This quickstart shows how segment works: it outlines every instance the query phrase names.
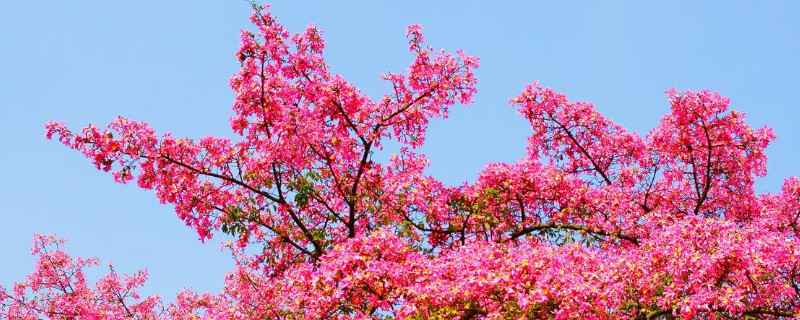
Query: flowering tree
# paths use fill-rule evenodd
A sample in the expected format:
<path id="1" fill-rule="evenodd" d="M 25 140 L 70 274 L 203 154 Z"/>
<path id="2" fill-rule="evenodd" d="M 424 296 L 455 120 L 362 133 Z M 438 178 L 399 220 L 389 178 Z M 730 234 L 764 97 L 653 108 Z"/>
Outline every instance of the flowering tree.
<path id="1" fill-rule="evenodd" d="M 518 163 L 489 163 L 474 183 L 451 188 L 423 172 L 429 161 L 414 150 L 424 143 L 428 119 L 447 116 L 449 105 L 469 103 L 477 84 L 472 72 L 479 60 L 466 54 L 435 51 L 424 43 L 420 25 L 408 27 L 409 49 L 415 57 L 406 74 L 385 74 L 392 90 L 375 101 L 338 75 L 331 74 L 322 56 L 324 42 L 314 26 L 292 35 L 263 8 L 257 8 L 251 18 L 258 31 L 243 31 L 238 56 L 242 68 L 229 82 L 237 94 L 230 123 L 237 139 L 206 137 L 195 140 L 156 135 L 147 124 L 119 117 L 104 130 L 91 125 L 76 133 L 60 123 L 47 123 L 47 136 L 85 154 L 99 169 L 112 172 L 114 180 L 154 190 L 160 202 L 173 204 L 179 217 L 205 241 L 222 232 L 236 239 L 227 243 L 237 266 L 225 277 L 225 288 L 218 294 L 182 292 L 169 304 L 155 296 L 141 298 L 136 291 L 145 281 L 146 271 L 123 277 L 112 271 L 93 285 L 87 283 L 82 270 L 99 263 L 97 259 L 72 258 L 59 248 L 64 242 L 50 236 L 36 236 L 33 252 L 38 258 L 34 272 L 11 288 L 0 288 L 0 317 L 11 319 L 158 319 L 351 319 L 707 319 L 785 319 L 800 314 L 799 252 L 800 179 L 788 178 L 779 194 L 755 194 L 753 178 L 766 175 L 765 149 L 774 136 L 769 128 L 753 130 L 737 111 L 728 111 L 729 100 L 715 93 L 666 91 L 671 110 L 646 137 L 628 131 L 599 114 L 590 103 L 569 101 L 566 96 L 534 83 L 510 101 L 533 128 L 524 157 Z M 391 138 L 404 146 L 386 163 L 376 163 L 371 155 Z"/>

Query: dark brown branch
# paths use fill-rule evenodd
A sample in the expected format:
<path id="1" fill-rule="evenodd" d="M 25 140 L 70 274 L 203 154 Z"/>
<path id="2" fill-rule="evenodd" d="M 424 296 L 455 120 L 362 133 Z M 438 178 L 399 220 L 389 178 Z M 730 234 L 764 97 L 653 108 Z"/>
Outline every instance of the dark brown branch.
<path id="1" fill-rule="evenodd" d="M 288 204 L 284 197 L 279 178 L 277 175 L 275 166 L 272 167 L 276 180 L 275 180 L 277 189 L 279 194 L 277 198 L 275 196 L 257 189 L 239 180 L 226 176 L 198 169 L 192 166 L 162 154 L 160 157 L 173 164 L 178 165 L 198 174 L 214 177 L 222 180 L 230 182 L 245 188 L 278 204 Z M 300 228 L 306 238 L 311 242 L 315 249 L 315 253 L 311 256 L 320 256 L 322 253 L 322 246 L 314 239 L 313 235 L 310 231 L 291 208 L 288 208 L 287 211 L 296 226 Z"/>
<path id="2" fill-rule="evenodd" d="M 310 231 L 305 225 L 299 217 L 290 206 L 287 206 L 287 211 L 295 225 L 300 228 L 303 234 L 306 238 L 315 248 L 313 256 L 317 257 L 322 255 L 322 245 L 315 239 L 313 235 Z M 275 179 L 276 183 L 276 188 L 278 192 L 278 199 L 280 200 L 279 204 L 288 204 L 284 196 L 284 193 L 280 181 L 280 177 L 276 167 L 273 162 L 272 167 L 273 175 Z"/>
<path id="3" fill-rule="evenodd" d="M 244 220 L 256 223 L 261 226 L 265 227 L 267 229 L 272 232 L 285 242 L 296 248 L 305 254 L 313 258 L 318 258 L 314 254 L 298 244 L 286 235 L 282 233 L 273 227 L 267 224 L 260 219 L 256 220 L 248 217 Z M 216 206 L 212 206 L 214 209 L 227 214 L 232 214 L 224 209 Z"/>
<path id="4" fill-rule="evenodd" d="M 609 232 L 590 228 L 590 227 L 572 224 L 561 224 L 553 222 L 549 223 L 544 223 L 526 227 L 511 234 L 509 239 L 514 240 L 535 231 L 550 229 L 565 229 L 577 231 L 581 231 L 602 236 L 608 236 L 628 241 L 636 245 L 640 244 L 637 238 L 616 232 Z"/>
<path id="5" fill-rule="evenodd" d="M 348 237 L 351 238 L 355 237 L 355 218 L 357 210 L 356 205 L 358 200 L 356 200 L 359 183 L 362 176 L 370 154 L 370 149 L 372 145 L 371 141 L 365 144 L 364 152 L 363 152 L 354 181 L 352 187 L 348 201 L 349 209 Z"/>
<path id="6" fill-rule="evenodd" d="M 559 122 L 551 116 L 551 120 L 557 124 L 567 135 L 574 144 L 578 147 L 580 152 L 586 157 L 590 160 L 595 171 L 599 173 L 604 180 L 608 185 L 612 185 L 612 182 L 605 172 L 605 170 L 600 168 L 599 164 L 595 160 L 589 153 L 582 145 L 578 143 L 577 139 L 568 128 Z"/>
<path id="7" fill-rule="evenodd" d="M 266 198 L 274 202 L 281 204 L 283 203 L 281 200 L 273 195 L 257 189 L 247 184 L 242 181 L 226 176 L 203 170 L 198 169 L 190 165 L 174 159 L 166 155 L 161 154 L 160 157 L 166 160 L 171 163 L 185 168 L 197 174 L 203 175 L 220 179 L 240 186 Z"/>
<path id="8" fill-rule="evenodd" d="M 345 111 L 342 106 L 338 101 L 334 101 L 333 103 L 334 105 L 340 113 L 345 120 L 345 121 L 354 133 L 364 145 L 367 145 L 368 143 L 367 139 L 359 133 L 358 127 L 356 125 L 349 117 Z"/>
<path id="9" fill-rule="evenodd" d="M 656 310 L 650 312 L 645 315 L 644 319 L 649 320 L 657 318 L 657 317 L 670 315 L 672 314 L 672 310 Z"/>
<path id="10" fill-rule="evenodd" d="M 712 143 L 708 129 L 705 123 L 701 123 L 706 138 L 707 146 L 707 159 L 706 166 L 705 179 L 702 191 L 702 194 L 699 195 L 697 205 L 694 210 L 695 214 L 699 213 L 699 209 L 708 197 L 708 193 L 711 187 L 712 177 L 711 178 L 712 170 L 712 166 L 711 162 L 712 158 Z"/>
<path id="11" fill-rule="evenodd" d="M 398 115 L 402 113 L 415 104 L 421 100 L 431 95 L 435 88 L 433 88 L 418 96 L 401 108 L 384 118 L 382 118 L 380 122 L 375 127 L 374 131 L 378 131 L 380 127 L 384 126 L 385 123 L 393 118 Z"/>

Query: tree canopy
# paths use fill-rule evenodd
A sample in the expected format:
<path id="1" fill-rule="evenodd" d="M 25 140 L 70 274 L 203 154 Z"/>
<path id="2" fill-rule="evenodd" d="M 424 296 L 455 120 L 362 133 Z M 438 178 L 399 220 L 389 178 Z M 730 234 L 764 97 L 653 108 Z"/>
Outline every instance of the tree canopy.
<path id="1" fill-rule="evenodd" d="M 122 276 L 112 270 L 92 286 L 84 277 L 85 268 L 100 264 L 96 258 L 74 258 L 62 250 L 63 240 L 37 234 L 32 253 L 39 258 L 28 279 L 0 292 L 0 317 L 11 319 L 157 319 L 307 319 L 785 319 L 800 313 L 797 221 L 800 216 L 800 179 L 788 178 L 778 194 L 757 194 L 753 180 L 767 173 L 765 149 L 775 136 L 770 128 L 752 129 L 741 112 L 728 110 L 729 99 L 711 91 L 666 91 L 670 110 L 647 136 L 628 131 L 597 112 L 591 103 L 570 101 L 567 96 L 533 82 L 509 102 L 531 125 L 526 155 L 516 163 L 489 163 L 474 183 L 450 187 L 424 172 L 429 160 L 415 149 L 423 145 L 429 119 L 447 116 L 449 106 L 470 103 L 476 87 L 477 58 L 464 53 L 439 51 L 426 44 L 419 24 L 408 27 L 409 50 L 415 57 L 405 72 L 382 75 L 392 90 L 375 100 L 329 69 L 323 58 L 324 40 L 315 26 L 293 35 L 260 6 L 251 17 L 255 31 L 243 31 L 237 56 L 242 66 L 229 82 L 236 94 L 230 125 L 236 136 L 193 139 L 159 135 L 145 123 L 120 117 L 103 129 L 92 125 L 75 132 L 56 122 L 46 124 L 47 135 L 80 152 L 119 182 L 154 190 L 160 202 L 174 205 L 177 215 L 205 241 L 223 233 L 235 239 L 226 244 L 236 262 L 221 293 L 182 292 L 167 304 L 159 296 L 141 297 L 136 292 L 145 283 L 147 272 Z M 390 141 L 403 145 L 386 163 L 375 162 L 372 154 Z"/>

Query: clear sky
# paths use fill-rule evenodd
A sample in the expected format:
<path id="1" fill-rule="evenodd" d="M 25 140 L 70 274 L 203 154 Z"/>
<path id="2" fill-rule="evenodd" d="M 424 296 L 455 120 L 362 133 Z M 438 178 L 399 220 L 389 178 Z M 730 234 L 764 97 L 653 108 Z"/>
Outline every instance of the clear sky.
<path id="1" fill-rule="evenodd" d="M 405 25 L 422 23 L 427 42 L 437 48 L 462 49 L 481 58 L 478 91 L 473 106 L 452 108 L 451 119 L 433 121 L 423 150 L 433 159 L 429 172 L 451 185 L 473 180 L 486 162 L 513 161 L 522 156 L 529 128 L 506 102 L 534 80 L 568 94 L 571 99 L 594 102 L 599 110 L 628 129 L 644 134 L 651 129 L 668 109 L 663 91 L 669 88 L 715 90 L 732 99 L 733 108 L 745 112 L 753 127 L 772 126 L 779 137 L 768 150 L 770 174 L 758 182 L 759 191 L 777 191 L 784 177 L 800 174 L 800 130 L 797 94 L 800 90 L 800 2 L 792 1 L 719 1 L 537 2 L 436 1 L 283 1 L 272 4 L 275 17 L 294 32 L 313 22 L 325 32 L 328 61 L 332 68 L 376 98 L 387 88 L 377 77 L 388 71 L 404 71 L 412 57 L 406 50 Z M 215 239 L 202 245 L 193 231 L 185 227 L 168 206 L 160 205 L 151 192 L 113 182 L 110 175 L 97 171 L 82 155 L 44 138 L 43 124 L 49 120 L 65 121 L 75 129 L 89 123 L 104 125 L 118 115 L 149 122 L 160 132 L 171 132 L 176 136 L 233 135 L 227 127 L 233 95 L 226 82 L 239 66 L 235 56 L 240 28 L 248 28 L 249 8 L 245 1 L 149 1 L 27 0 L 0 2 L 0 234 L 0 284 L 7 286 L 33 270 L 29 249 L 33 233 L 55 233 L 70 240 L 66 249 L 73 254 L 113 260 L 118 271 L 128 272 L 147 267 L 151 276 L 144 293 L 160 293 L 168 300 L 183 287 L 218 292 L 224 273 L 232 264 Z"/>

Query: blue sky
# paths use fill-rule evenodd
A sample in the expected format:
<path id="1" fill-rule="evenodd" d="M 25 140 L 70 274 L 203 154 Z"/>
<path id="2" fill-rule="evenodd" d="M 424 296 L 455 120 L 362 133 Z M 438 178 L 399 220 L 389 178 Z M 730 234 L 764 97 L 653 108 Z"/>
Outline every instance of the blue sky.
<path id="1" fill-rule="evenodd" d="M 757 183 L 760 191 L 777 191 L 784 177 L 800 174 L 800 132 L 797 94 L 800 90 L 800 24 L 797 1 L 724 2 L 568 2 L 538 3 L 526 1 L 487 5 L 480 1 L 313 2 L 285 1 L 273 3 L 273 14 L 294 32 L 313 22 L 324 31 L 328 61 L 332 68 L 376 98 L 386 89 L 378 75 L 390 71 L 403 71 L 412 58 L 406 50 L 405 25 L 422 23 L 427 41 L 436 48 L 459 49 L 480 57 L 478 93 L 472 106 L 452 108 L 451 119 L 432 121 L 424 151 L 433 159 L 429 172 L 450 184 L 472 181 L 486 162 L 515 161 L 523 154 L 528 127 L 506 102 L 534 80 L 568 94 L 571 99 L 592 101 L 602 113 L 633 131 L 647 133 L 668 109 L 663 91 L 669 88 L 715 90 L 732 99 L 733 108 L 745 112 L 753 127 L 772 126 L 779 137 L 768 150 L 770 174 Z M 170 207 L 159 204 L 152 193 L 130 185 L 115 184 L 108 174 L 98 171 L 78 153 L 44 138 L 43 124 L 49 120 L 65 121 L 75 129 L 89 123 L 104 124 L 119 115 L 151 123 L 159 132 L 171 132 L 176 136 L 232 135 L 227 126 L 233 95 L 226 82 L 239 66 L 235 54 L 240 29 L 248 27 L 249 6 L 243 1 L 86 1 L 29 0 L 0 2 L 0 141 L 2 177 L 0 184 L 0 284 L 7 286 L 31 271 L 33 260 L 28 252 L 33 233 L 55 233 L 68 239 L 68 252 L 114 261 L 117 270 L 127 272 L 147 267 L 152 275 L 144 293 L 160 293 L 168 299 L 183 287 L 216 292 L 231 262 L 215 240 L 202 245 L 193 231 L 183 226 Z"/>

